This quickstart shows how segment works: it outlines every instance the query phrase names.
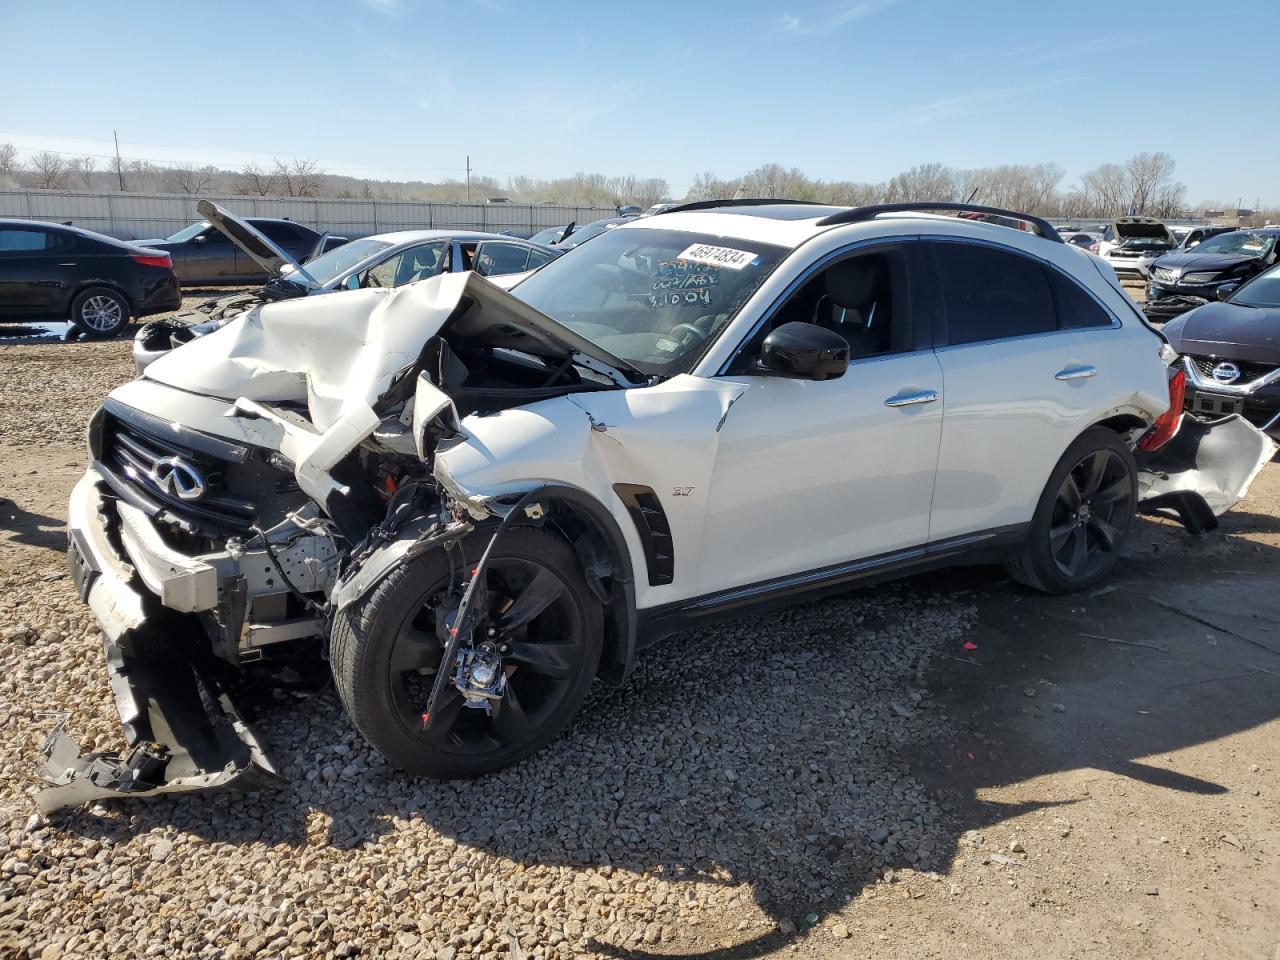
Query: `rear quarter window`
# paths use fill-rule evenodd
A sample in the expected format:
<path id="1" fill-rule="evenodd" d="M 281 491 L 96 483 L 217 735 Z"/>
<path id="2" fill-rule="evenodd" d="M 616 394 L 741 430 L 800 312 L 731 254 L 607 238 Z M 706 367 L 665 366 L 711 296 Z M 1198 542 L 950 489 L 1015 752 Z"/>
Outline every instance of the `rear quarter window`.
<path id="1" fill-rule="evenodd" d="M 1057 307 L 1060 329 L 1079 329 L 1097 327 L 1108 327 L 1114 324 L 1113 317 L 1086 290 L 1073 280 L 1053 270 L 1047 270 L 1052 285 Z"/>
<path id="2" fill-rule="evenodd" d="M 946 314 L 947 341 L 951 346 L 1053 332 L 1059 328 L 1054 295 L 1047 272 L 1037 262 L 1014 253 L 980 245 L 954 242 L 936 242 L 931 244 L 941 284 Z"/>

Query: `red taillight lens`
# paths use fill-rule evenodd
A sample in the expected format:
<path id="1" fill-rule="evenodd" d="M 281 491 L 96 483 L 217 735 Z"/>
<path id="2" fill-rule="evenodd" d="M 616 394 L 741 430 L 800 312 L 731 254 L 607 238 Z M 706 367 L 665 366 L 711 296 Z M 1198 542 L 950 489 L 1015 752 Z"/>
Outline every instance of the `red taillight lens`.
<path id="1" fill-rule="evenodd" d="M 131 258 L 136 262 L 142 265 L 170 269 L 172 268 L 172 260 L 170 255 L 166 253 L 155 255 L 135 255 Z"/>
<path id="2" fill-rule="evenodd" d="M 1186 375 L 1185 370 L 1179 367 L 1169 380 L 1168 387 L 1170 404 L 1168 410 L 1157 419 L 1147 433 L 1143 435 L 1138 444 L 1138 449 L 1148 453 L 1161 447 L 1174 437 L 1178 430 L 1183 413 L 1185 393 Z"/>

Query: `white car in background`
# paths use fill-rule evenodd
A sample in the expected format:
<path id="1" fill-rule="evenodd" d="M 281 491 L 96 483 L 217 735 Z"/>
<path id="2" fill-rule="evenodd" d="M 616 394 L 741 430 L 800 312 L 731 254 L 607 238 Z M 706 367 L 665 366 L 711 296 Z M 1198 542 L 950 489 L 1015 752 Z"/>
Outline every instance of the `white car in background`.
<path id="1" fill-rule="evenodd" d="M 1110 265 L 1121 278 L 1145 278 L 1153 261 L 1176 247 L 1177 242 L 1170 230 L 1157 218 L 1130 216 L 1117 218 L 1105 228 L 1096 253 Z"/>
<path id="2" fill-rule="evenodd" d="M 419 776 L 468 777 L 503 768 L 541 748 L 568 723 L 596 678 L 622 683 L 643 647 L 691 624 L 950 564 L 1005 562 L 1017 581 L 1053 594 L 1091 588 L 1107 579 L 1123 551 L 1137 509 L 1173 510 L 1199 529 L 1240 498 L 1275 446 L 1238 416 L 1211 425 L 1182 418 L 1181 368 L 1110 271 L 1034 216 L 962 204 L 893 204 L 851 209 L 771 200 L 696 203 L 616 226 L 505 291 L 476 273 L 445 274 L 406 286 L 265 304 L 148 366 L 143 377 L 113 390 L 89 426 L 90 466 L 71 497 L 68 552 L 74 581 L 104 630 L 108 667 L 133 748 L 125 758 L 80 757 L 64 735 L 50 739 L 45 809 L 108 795 L 265 784 L 277 776 L 251 729 L 235 714 L 194 752 L 168 732 L 198 730 L 212 706 L 232 712 L 228 673 L 294 645 L 313 658 L 326 649 L 339 696 L 354 726 L 397 766 Z M 1025 224 L 1025 230 L 928 212 L 940 210 Z"/>

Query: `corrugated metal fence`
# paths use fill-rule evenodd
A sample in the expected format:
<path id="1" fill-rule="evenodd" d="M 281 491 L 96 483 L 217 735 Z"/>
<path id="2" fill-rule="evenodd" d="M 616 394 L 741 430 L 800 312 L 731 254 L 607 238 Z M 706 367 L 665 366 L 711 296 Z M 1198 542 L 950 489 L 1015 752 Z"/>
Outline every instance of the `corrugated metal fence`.
<path id="1" fill-rule="evenodd" d="M 527 237 L 542 229 L 575 221 L 580 224 L 616 214 L 613 209 L 550 204 L 437 203 L 406 201 L 342 199 L 258 198 L 172 194 L 107 194 L 29 189 L 25 190 L 0 190 L 0 216 L 67 223 L 122 239 L 152 239 L 166 237 L 199 218 L 195 211 L 196 199 L 210 199 L 243 216 L 287 218 L 323 232 L 355 237 L 406 229 L 452 228 L 507 233 Z"/>

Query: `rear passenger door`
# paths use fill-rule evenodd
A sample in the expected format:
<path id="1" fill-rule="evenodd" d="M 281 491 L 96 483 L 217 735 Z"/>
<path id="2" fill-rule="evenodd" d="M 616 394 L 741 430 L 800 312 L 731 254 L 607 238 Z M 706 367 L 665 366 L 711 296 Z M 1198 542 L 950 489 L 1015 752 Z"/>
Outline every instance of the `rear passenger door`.
<path id="1" fill-rule="evenodd" d="M 933 279 L 943 323 L 937 354 L 943 372 L 944 417 L 937 477 L 930 520 L 931 542 L 1029 522 L 1050 473 L 1065 449 L 1082 430 L 1082 421 L 1115 391 L 1115 379 L 1125 374 L 1109 354 L 1120 324 L 1089 292 L 1057 268 L 1007 248 L 968 241 L 932 240 L 926 244 L 935 272 Z"/>

